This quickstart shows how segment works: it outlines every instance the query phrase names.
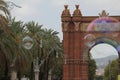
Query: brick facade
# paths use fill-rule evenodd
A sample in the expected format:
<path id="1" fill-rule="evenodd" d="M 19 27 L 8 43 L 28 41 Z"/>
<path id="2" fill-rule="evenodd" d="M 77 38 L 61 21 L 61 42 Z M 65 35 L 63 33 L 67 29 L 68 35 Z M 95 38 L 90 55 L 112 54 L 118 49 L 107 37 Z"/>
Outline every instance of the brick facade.
<path id="1" fill-rule="evenodd" d="M 81 12 L 79 8 L 79 5 L 76 5 L 76 9 L 74 10 L 73 15 L 70 15 L 70 13 L 68 7 L 67 9 L 68 5 L 65 5 L 65 10 L 63 10 L 61 17 L 62 23 L 63 39 L 64 53 L 64 57 L 63 74 L 63 80 L 88 80 L 88 53 L 90 48 L 86 47 L 85 44 L 86 43 L 84 37 L 88 34 L 92 34 L 98 37 L 102 35 L 102 33 L 100 32 L 86 32 L 86 29 L 90 22 L 91 22 L 97 18 L 99 18 L 99 16 L 82 16 Z M 119 22 L 120 20 L 120 16 L 110 16 L 118 20 Z M 119 33 L 120 32 L 113 32 L 110 34 L 118 33 L 118 36 L 120 36 Z M 118 41 L 120 41 L 120 38 L 118 37 L 115 39 Z M 106 13 L 104 13 L 100 15 L 100 16 L 104 15 L 105 17 Z"/>

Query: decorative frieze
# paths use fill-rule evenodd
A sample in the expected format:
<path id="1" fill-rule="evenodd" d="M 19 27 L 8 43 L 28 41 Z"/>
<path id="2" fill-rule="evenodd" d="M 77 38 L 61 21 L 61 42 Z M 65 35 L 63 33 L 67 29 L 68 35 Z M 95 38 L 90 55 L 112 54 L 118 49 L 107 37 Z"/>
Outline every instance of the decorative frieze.
<path id="1" fill-rule="evenodd" d="M 88 63 L 88 60 L 84 61 L 86 60 L 80 59 L 65 59 L 64 62 L 64 64 L 71 64 L 75 65 L 76 64 L 77 65 L 84 64 Z"/>
<path id="2" fill-rule="evenodd" d="M 100 18 L 101 17 L 106 17 L 110 14 L 105 12 L 107 11 L 103 10 L 102 13 L 99 13 Z"/>
<path id="3" fill-rule="evenodd" d="M 75 26 L 75 31 L 79 31 L 80 26 L 80 22 L 74 22 Z"/>

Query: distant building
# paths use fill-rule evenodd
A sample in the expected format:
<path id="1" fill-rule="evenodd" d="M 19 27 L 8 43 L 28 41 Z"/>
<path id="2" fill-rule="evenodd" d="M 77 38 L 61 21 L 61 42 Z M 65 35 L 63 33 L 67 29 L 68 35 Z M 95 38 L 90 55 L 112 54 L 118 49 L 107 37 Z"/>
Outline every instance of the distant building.
<path id="1" fill-rule="evenodd" d="M 100 69 L 100 68 L 96 70 L 96 75 L 99 76 L 103 76 L 104 74 L 104 69 Z"/>

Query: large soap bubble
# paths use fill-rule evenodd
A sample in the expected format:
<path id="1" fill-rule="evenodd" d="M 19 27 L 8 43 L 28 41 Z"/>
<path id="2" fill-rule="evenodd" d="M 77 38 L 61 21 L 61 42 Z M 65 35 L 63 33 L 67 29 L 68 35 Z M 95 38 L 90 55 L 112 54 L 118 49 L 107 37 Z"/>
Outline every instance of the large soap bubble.
<path id="1" fill-rule="evenodd" d="M 119 21 L 113 18 L 109 17 L 102 17 L 98 18 L 94 20 L 88 25 L 87 30 L 88 31 L 96 31 L 105 32 L 116 31 L 120 31 L 120 25 Z"/>

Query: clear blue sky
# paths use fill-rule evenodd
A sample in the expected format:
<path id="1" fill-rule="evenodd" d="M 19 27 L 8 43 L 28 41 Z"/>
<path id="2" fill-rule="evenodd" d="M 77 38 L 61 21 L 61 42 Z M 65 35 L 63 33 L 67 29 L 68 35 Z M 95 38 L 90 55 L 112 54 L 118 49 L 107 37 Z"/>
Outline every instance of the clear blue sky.
<path id="1" fill-rule="evenodd" d="M 32 21 L 38 22 L 41 25 L 43 25 L 43 27 L 47 28 L 51 29 L 50 28 L 54 30 L 59 32 L 59 35 L 58 35 L 61 39 L 62 41 L 62 37 L 61 20 L 61 14 L 64 8 L 64 5 L 67 4 L 69 5 L 70 12 L 72 13 L 75 8 L 75 4 L 79 4 L 80 6 L 81 11 L 83 16 L 91 16 L 95 15 L 95 16 L 99 14 L 97 13 L 101 13 L 102 10 L 106 10 L 109 15 L 120 15 L 120 0 L 5 0 L 7 1 L 11 1 L 18 5 L 22 7 L 23 8 L 13 8 L 15 9 L 11 10 L 12 16 L 16 18 L 16 20 L 21 20 L 25 22 Z M 99 54 L 98 54 L 94 56 L 99 56 Z M 104 47 L 104 49 L 108 49 L 106 48 Z M 110 47 L 109 50 L 111 49 Z"/>

